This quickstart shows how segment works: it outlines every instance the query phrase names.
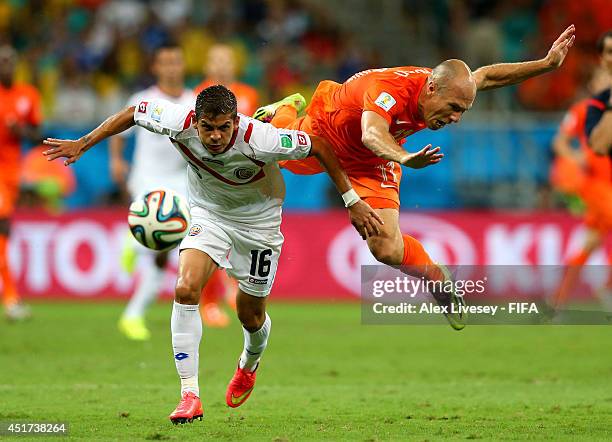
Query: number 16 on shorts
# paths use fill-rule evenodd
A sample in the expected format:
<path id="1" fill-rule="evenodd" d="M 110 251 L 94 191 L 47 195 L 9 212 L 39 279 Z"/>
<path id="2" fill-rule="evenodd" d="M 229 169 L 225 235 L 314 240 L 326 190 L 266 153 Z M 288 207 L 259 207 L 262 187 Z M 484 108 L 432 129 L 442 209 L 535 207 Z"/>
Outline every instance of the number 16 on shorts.
<path id="1" fill-rule="evenodd" d="M 251 250 L 251 258 L 250 273 L 251 277 L 256 278 L 266 278 L 270 275 L 271 263 L 270 258 L 272 255 L 272 249 L 266 249 L 264 250 Z"/>
<path id="2" fill-rule="evenodd" d="M 272 287 L 277 269 L 280 252 L 280 243 L 278 247 L 274 247 L 257 249 L 253 248 L 248 249 L 249 255 L 245 253 L 244 257 L 251 261 L 244 268 L 245 274 L 248 269 L 248 275 L 244 275 L 244 283 L 239 286 L 247 292 L 255 296 L 267 296 Z"/>

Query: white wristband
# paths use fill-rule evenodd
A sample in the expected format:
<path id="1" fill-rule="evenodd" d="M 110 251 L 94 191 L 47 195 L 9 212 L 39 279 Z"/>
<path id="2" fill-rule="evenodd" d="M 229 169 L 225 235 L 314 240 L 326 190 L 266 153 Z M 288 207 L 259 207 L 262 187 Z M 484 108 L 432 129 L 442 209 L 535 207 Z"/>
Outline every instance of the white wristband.
<path id="1" fill-rule="evenodd" d="M 350 207 L 357 203 L 360 199 L 359 195 L 352 188 L 343 194 L 342 193 L 342 198 L 345 204 L 345 207 Z"/>

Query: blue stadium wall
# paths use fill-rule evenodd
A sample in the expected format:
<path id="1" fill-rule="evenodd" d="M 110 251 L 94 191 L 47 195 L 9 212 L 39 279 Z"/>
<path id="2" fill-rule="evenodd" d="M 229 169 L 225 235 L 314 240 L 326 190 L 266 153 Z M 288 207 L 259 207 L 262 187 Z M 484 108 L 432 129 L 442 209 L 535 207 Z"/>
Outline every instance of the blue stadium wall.
<path id="1" fill-rule="evenodd" d="M 550 144 L 556 128 L 556 124 L 546 123 L 509 126 L 501 124 L 485 125 L 463 125 L 434 132 L 425 130 L 409 137 L 406 146 L 410 151 L 416 151 L 428 143 L 441 147 L 446 157 L 440 164 L 420 170 L 404 169 L 401 188 L 402 207 L 406 209 L 421 208 L 425 209 L 462 208 L 467 204 L 458 191 L 461 187 L 471 183 L 476 186 L 488 186 L 501 182 L 527 181 L 538 185 L 546 183 L 551 156 Z M 80 208 L 98 205 L 113 188 L 108 165 L 109 154 L 107 144 L 103 143 L 90 151 L 77 163 L 73 165 L 78 184 L 76 192 L 70 196 L 67 203 L 69 208 Z M 297 176 L 285 171 L 287 190 L 285 209 L 317 210 L 329 207 L 337 200 L 330 190 L 331 185 L 327 175 Z M 46 135 L 58 138 L 76 138 L 90 128 L 70 129 L 48 126 L 45 131 Z M 130 138 L 126 155 L 130 158 L 133 148 L 133 140 Z"/>

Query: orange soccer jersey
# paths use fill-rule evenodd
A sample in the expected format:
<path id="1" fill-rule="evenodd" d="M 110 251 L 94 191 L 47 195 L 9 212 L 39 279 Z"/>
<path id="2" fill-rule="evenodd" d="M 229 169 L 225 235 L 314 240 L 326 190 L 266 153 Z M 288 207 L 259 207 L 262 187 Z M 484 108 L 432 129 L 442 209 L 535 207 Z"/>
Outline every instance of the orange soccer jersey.
<path id="1" fill-rule="evenodd" d="M 364 111 L 373 111 L 383 117 L 389 124 L 389 132 L 400 145 L 406 137 L 427 127 L 418 110 L 418 97 L 427 80 L 431 70 L 427 68 L 413 67 L 401 67 L 374 69 L 357 73 L 341 85 L 332 81 L 324 81 L 320 83 L 307 110 L 307 118 L 298 120 L 293 126 L 302 128 L 307 131 L 311 127 L 311 134 L 324 138 L 332 145 L 337 156 L 350 178 L 354 188 L 361 197 L 367 199 L 376 208 L 399 208 L 399 187 L 402 171 L 398 164 L 378 157 L 362 143 L 361 116 Z M 310 159 L 302 162 L 288 161 L 283 166 L 297 173 L 315 173 L 321 170 Z"/>
<path id="2" fill-rule="evenodd" d="M 36 89 L 30 85 L 22 84 L 16 84 L 9 88 L 0 85 L 0 212 L 0 218 L 5 218 L 11 215 L 18 195 L 20 169 L 19 165 L 21 140 L 11 130 L 11 126 L 27 124 L 36 126 L 41 123 L 40 97 Z"/>
<path id="3" fill-rule="evenodd" d="M 390 125 L 389 131 L 398 143 L 411 134 L 425 128 L 425 123 L 418 111 L 417 100 L 431 70 L 426 68 L 408 67 L 373 69 L 355 74 L 341 85 L 331 81 L 321 82 L 314 95 L 307 112 L 317 127 L 334 146 L 337 155 L 345 159 L 352 158 L 354 163 L 376 164 L 386 161 L 375 156 L 361 141 L 361 118 L 363 111 L 372 111 L 382 116 Z M 358 168 L 359 164 L 352 164 Z"/>
<path id="4" fill-rule="evenodd" d="M 586 159 L 586 172 L 589 176 L 607 181 L 612 181 L 612 169 L 609 157 L 595 154 L 588 144 L 585 132 L 586 119 L 588 107 L 592 103 L 592 99 L 588 98 L 580 101 L 572 106 L 568 111 L 560 127 L 560 131 L 569 137 L 575 138 L 580 141 L 580 147 Z"/>
<path id="5" fill-rule="evenodd" d="M 589 98 L 578 102 L 569 109 L 560 127 L 560 131 L 569 137 L 575 138 L 580 141 L 580 147 L 586 159 L 586 169 L 582 170 L 578 165 L 570 164 L 573 160 L 558 161 L 553 172 L 554 182 L 562 190 L 569 185 L 569 190 L 573 189 L 583 200 L 586 206 L 585 225 L 601 231 L 609 231 L 612 227 L 612 165 L 608 156 L 596 155 L 588 145 L 585 130 L 587 111 L 593 100 Z"/>

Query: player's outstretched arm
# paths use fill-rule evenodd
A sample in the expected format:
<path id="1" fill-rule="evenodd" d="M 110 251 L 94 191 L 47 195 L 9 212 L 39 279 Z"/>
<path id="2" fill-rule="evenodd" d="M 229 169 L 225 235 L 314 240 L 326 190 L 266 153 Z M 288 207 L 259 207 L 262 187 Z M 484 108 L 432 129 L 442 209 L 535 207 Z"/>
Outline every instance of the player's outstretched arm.
<path id="1" fill-rule="evenodd" d="M 440 153 L 440 148 L 438 147 L 431 149 L 431 144 L 426 146 L 417 153 L 410 153 L 403 149 L 395 140 L 389 131 L 389 124 L 384 118 L 375 112 L 371 111 L 363 111 L 361 122 L 362 130 L 362 143 L 376 155 L 384 159 L 396 162 L 411 168 L 422 168 L 440 162 L 444 155 Z"/>
<path id="2" fill-rule="evenodd" d="M 332 181 L 339 192 L 341 194 L 349 213 L 351 223 L 356 229 L 363 239 L 367 239 L 367 237 L 380 234 L 380 230 L 384 222 L 378 213 L 362 200 L 353 189 L 348 177 L 330 146 L 321 137 L 310 136 L 312 145 L 311 154 L 315 156 L 326 170 Z"/>
<path id="3" fill-rule="evenodd" d="M 125 131 L 134 125 L 134 115 L 135 107 L 131 106 L 109 117 L 101 124 L 91 132 L 77 140 L 69 140 L 46 138 L 42 143 L 50 147 L 43 153 L 49 161 L 62 157 L 66 159 L 64 163 L 66 166 L 75 162 L 88 150 L 96 144 L 109 137 Z"/>
<path id="4" fill-rule="evenodd" d="M 518 83 L 530 78 L 553 70 L 561 66 L 569 50 L 573 45 L 575 38 L 575 29 L 574 25 L 570 25 L 558 38 L 553 44 L 545 57 L 539 60 L 517 63 L 502 63 L 482 67 L 473 72 L 473 74 L 478 90 L 486 90 L 498 88 Z"/>

